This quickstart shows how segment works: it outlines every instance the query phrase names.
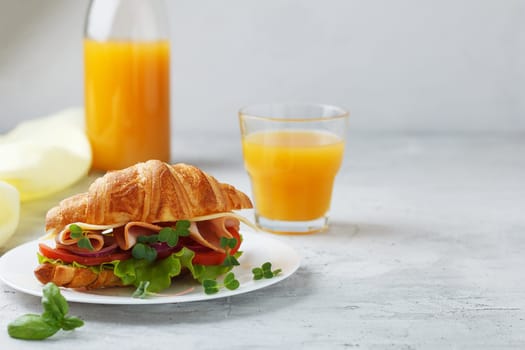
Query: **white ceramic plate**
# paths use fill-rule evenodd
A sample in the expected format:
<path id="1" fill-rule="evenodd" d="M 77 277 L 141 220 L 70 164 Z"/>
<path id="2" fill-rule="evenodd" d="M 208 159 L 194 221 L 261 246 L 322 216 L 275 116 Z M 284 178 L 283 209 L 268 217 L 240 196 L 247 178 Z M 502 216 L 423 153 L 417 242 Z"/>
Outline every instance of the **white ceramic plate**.
<path id="1" fill-rule="evenodd" d="M 240 284 L 239 288 L 232 291 L 222 288 L 218 293 L 206 296 L 201 285 L 190 279 L 186 281 L 179 281 L 157 295 L 142 299 L 131 297 L 134 287 L 111 288 L 89 291 L 72 290 L 63 288 L 62 293 L 66 300 L 73 302 L 101 304 L 151 304 L 178 303 L 216 299 L 251 292 L 278 283 L 293 274 L 300 265 L 300 257 L 292 247 L 263 233 L 250 233 L 243 233 L 244 240 L 240 250 L 244 252 L 239 259 L 240 265 L 235 267 L 233 271 Z M 0 280 L 14 289 L 36 296 L 42 296 L 42 285 L 34 276 L 33 271 L 38 264 L 36 253 L 38 249 L 38 241 L 32 241 L 14 248 L 3 255 L 0 259 Z M 273 270 L 279 268 L 283 271 L 272 279 L 253 280 L 251 269 L 261 265 L 267 261 L 271 261 Z"/>

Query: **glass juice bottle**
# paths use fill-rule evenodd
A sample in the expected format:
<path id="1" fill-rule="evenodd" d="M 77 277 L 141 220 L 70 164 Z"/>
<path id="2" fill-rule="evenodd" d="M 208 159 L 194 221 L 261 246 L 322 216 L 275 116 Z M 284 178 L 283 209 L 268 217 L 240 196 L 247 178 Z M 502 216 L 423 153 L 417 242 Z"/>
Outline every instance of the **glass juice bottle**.
<path id="1" fill-rule="evenodd" d="M 169 163 L 170 157 L 170 48 L 167 22 L 161 0 L 91 0 L 85 22 L 84 49 L 85 96 L 86 127 L 93 153 L 93 168 L 100 170 L 112 170 L 121 169 L 148 159 L 158 159 Z"/>

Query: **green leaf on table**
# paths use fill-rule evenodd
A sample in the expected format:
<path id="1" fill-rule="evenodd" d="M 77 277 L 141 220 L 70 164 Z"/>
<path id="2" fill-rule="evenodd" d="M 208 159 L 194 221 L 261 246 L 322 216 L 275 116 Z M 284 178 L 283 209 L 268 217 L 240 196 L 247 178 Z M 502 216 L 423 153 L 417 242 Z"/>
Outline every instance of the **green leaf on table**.
<path id="1" fill-rule="evenodd" d="M 67 302 L 60 292 L 59 288 L 53 283 L 47 283 L 43 288 L 42 304 L 44 311 L 42 317 L 52 322 L 58 322 L 62 321 L 65 316 L 69 311 L 69 307 Z"/>
<path id="2" fill-rule="evenodd" d="M 8 324 L 8 334 L 14 338 L 32 340 L 40 340 L 45 339 L 57 333 L 60 329 L 67 330 L 71 330 L 83 326 L 84 322 L 80 319 L 76 317 L 67 316 L 69 309 L 66 299 L 61 295 L 60 290 L 54 283 L 50 282 L 43 287 L 42 305 L 44 309 L 42 315 L 32 314 L 24 314 Z"/>
<path id="3" fill-rule="evenodd" d="M 60 330 L 60 326 L 53 323 L 50 323 L 40 315 L 34 314 L 26 314 L 17 318 L 13 321 L 9 323 L 7 328 L 9 336 L 19 339 L 34 340 L 43 340 L 55 334 Z"/>
<path id="4" fill-rule="evenodd" d="M 79 318 L 71 316 L 69 317 L 65 317 L 62 323 L 62 329 L 65 330 L 72 330 L 76 328 L 80 327 L 84 325 L 84 321 Z"/>

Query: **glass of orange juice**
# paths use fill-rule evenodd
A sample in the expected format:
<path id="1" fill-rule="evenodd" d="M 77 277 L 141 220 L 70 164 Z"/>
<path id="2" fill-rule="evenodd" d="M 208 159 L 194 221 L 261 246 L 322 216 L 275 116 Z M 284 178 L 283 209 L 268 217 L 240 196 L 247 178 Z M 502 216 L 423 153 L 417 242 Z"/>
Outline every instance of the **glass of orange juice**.
<path id="1" fill-rule="evenodd" d="M 346 110 L 336 106 L 307 104 L 261 104 L 242 108 L 239 112 L 244 164 L 252 183 L 252 192 L 255 204 L 255 220 L 257 225 L 265 230 L 276 233 L 300 234 L 324 231 L 328 228 L 328 217 L 334 180 L 342 162 L 349 114 Z"/>

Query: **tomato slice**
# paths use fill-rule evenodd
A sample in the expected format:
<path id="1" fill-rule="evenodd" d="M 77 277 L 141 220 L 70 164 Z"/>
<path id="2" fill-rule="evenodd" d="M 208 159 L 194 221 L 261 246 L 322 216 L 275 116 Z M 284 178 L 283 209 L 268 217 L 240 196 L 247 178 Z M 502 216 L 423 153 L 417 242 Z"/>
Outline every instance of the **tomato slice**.
<path id="1" fill-rule="evenodd" d="M 195 255 L 192 261 L 194 264 L 207 265 L 207 266 L 214 265 L 219 265 L 223 263 L 226 257 L 226 254 L 212 250 L 208 248 L 204 249 L 193 248 L 187 247 L 195 252 Z M 241 241 L 239 233 L 233 228 L 228 228 L 228 230 L 237 241 L 236 246 L 230 250 L 230 256 L 236 253 L 241 245 Z"/>
<path id="2" fill-rule="evenodd" d="M 76 262 L 83 265 L 89 266 L 93 266 L 117 260 L 125 260 L 131 257 L 131 251 L 121 252 L 116 252 L 106 255 L 108 256 L 92 257 L 88 257 L 76 255 L 71 253 L 66 250 L 58 248 L 51 248 L 45 244 L 41 243 L 39 245 L 39 250 L 41 254 L 48 258 L 53 259 L 61 260 L 65 263 L 71 263 Z"/>

